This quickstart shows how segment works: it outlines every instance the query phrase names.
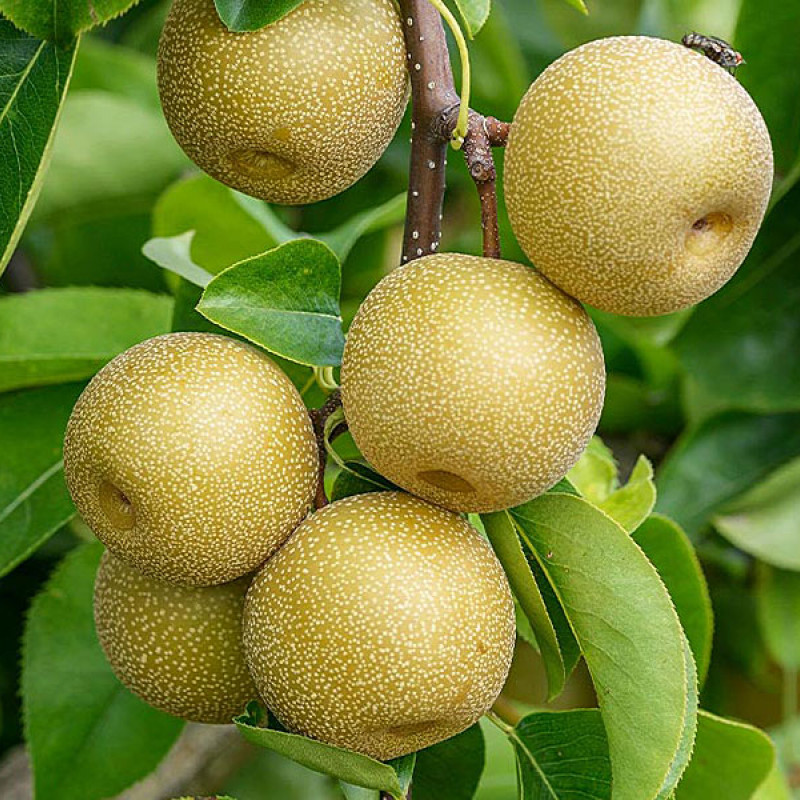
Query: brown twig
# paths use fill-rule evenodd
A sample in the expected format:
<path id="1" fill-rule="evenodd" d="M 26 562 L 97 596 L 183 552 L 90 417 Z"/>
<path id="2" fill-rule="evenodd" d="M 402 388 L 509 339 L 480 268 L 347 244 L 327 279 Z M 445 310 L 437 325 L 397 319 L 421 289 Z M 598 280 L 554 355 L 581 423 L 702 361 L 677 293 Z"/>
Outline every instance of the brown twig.
<path id="1" fill-rule="evenodd" d="M 308 412 L 310 416 L 316 439 L 319 458 L 318 479 L 314 505 L 316 509 L 322 508 L 329 503 L 325 490 L 324 481 L 327 462 L 327 452 L 325 438 L 325 430 L 326 424 L 331 415 L 341 407 L 341 392 L 337 389 L 330 394 L 323 405 L 316 409 L 312 409 Z M 346 423 L 342 421 L 331 433 L 331 440 L 348 430 Z"/>
<path id="2" fill-rule="evenodd" d="M 445 169 L 448 146 L 456 125 L 460 100 L 455 90 L 446 39 L 439 12 L 426 0 L 399 0 L 405 32 L 408 62 L 412 89 L 412 139 L 409 193 L 403 249 L 403 262 L 435 252 L 441 241 L 442 208 L 445 189 Z M 497 216 L 496 173 L 491 148 L 506 145 L 510 125 L 470 110 L 468 130 L 463 145 L 463 153 L 471 176 L 476 184 L 482 208 L 483 250 L 486 257 L 499 257 L 500 251 Z"/>

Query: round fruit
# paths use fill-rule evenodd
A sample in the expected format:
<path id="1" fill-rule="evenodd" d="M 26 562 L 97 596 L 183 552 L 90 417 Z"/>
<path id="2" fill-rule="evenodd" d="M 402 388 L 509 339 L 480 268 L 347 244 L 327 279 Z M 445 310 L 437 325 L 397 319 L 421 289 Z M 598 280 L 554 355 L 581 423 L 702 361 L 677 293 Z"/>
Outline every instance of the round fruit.
<path id="1" fill-rule="evenodd" d="M 703 300 L 730 279 L 747 254 L 763 218 L 771 190 L 773 166 L 769 135 L 757 107 L 736 79 L 706 57 L 677 44 L 649 37 L 616 37 L 591 42 L 566 54 L 545 70 L 523 98 L 512 125 L 505 161 L 505 194 L 512 226 L 521 246 L 536 267 L 568 294 L 606 311 L 630 315 L 655 315 L 675 311 Z"/>
<path id="2" fill-rule="evenodd" d="M 316 485 L 318 457 L 313 430 L 303 402 L 291 382 L 267 356 L 250 346 L 227 337 L 198 333 L 174 333 L 148 340 L 118 356 L 95 376 L 78 400 L 67 427 L 64 449 L 65 474 L 74 502 L 87 523 L 113 553 L 152 577 L 183 584 L 206 585 L 230 581 L 256 569 L 289 535 L 307 513 Z"/>
<path id="3" fill-rule="evenodd" d="M 121 682 L 150 705 L 181 718 L 206 723 L 230 723 L 233 717 L 243 712 L 247 703 L 258 695 L 246 667 L 241 641 L 243 604 L 250 579 L 244 578 L 232 583 L 211 587 L 183 587 L 149 578 L 106 552 L 101 561 L 95 585 L 94 612 L 99 641 L 115 673 Z"/>
<path id="4" fill-rule="evenodd" d="M 372 167 L 394 136 L 406 106 L 409 88 L 401 23 L 391 0 L 315 0 L 305 3 L 275 23 L 251 33 L 232 33 L 220 20 L 212 0 L 175 0 L 165 25 L 159 47 L 158 80 L 163 112 L 176 139 L 193 161 L 214 178 L 241 191 L 274 203 L 299 204 L 322 200 L 345 190 Z"/>
<path id="5" fill-rule="evenodd" d="M 515 636 L 514 608 L 506 577 L 490 546 L 463 518 L 400 492 L 365 494 L 335 502 L 308 518 L 255 578 L 245 601 L 244 644 L 248 665 L 265 703 L 288 729 L 385 760 L 429 746 L 463 731 L 489 709 L 503 686 L 510 664 Z"/>
<path id="6" fill-rule="evenodd" d="M 601 345 L 592 322 L 580 306 L 530 268 L 510 262 L 456 254 L 438 254 L 416 260 L 390 273 L 367 297 L 349 330 L 341 374 L 343 407 L 355 442 L 373 466 L 396 484 L 432 502 L 460 512 L 485 512 L 515 506 L 549 489 L 573 466 L 595 430 L 602 406 L 605 376 Z"/>

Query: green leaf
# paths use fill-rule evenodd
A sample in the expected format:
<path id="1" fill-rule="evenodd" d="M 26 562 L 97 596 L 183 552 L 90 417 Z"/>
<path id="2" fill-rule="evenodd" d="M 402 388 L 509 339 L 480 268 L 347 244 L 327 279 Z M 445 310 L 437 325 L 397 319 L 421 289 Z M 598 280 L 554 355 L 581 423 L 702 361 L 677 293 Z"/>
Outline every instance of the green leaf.
<path id="1" fill-rule="evenodd" d="M 229 268 L 213 279 L 206 288 L 197 309 L 211 321 L 285 358 L 302 364 L 320 366 L 340 364 L 344 345 L 344 337 L 338 301 L 341 281 L 339 263 L 332 251 L 322 243 L 309 238 L 290 242 Z"/>
<path id="2" fill-rule="evenodd" d="M 472 800 L 479 784 L 484 767 L 485 757 L 485 746 L 484 737 L 479 725 L 475 724 L 458 735 L 418 752 L 413 779 L 413 800 Z"/>
<path id="3" fill-rule="evenodd" d="M 760 416 L 747 413 L 727 412 L 707 420 L 697 428 L 686 433 L 673 449 L 664 463 L 657 479 L 658 495 L 656 509 L 677 521 L 691 537 L 697 534 L 709 521 L 712 515 L 727 502 L 761 480 L 773 470 L 800 454 L 800 412 Z"/>
<path id="4" fill-rule="evenodd" d="M 404 222 L 406 210 L 406 192 L 397 195 L 384 203 L 356 214 L 334 230 L 321 234 L 317 234 L 317 238 L 326 243 L 337 256 L 342 264 L 346 260 L 356 242 L 365 235 Z"/>
<path id="5" fill-rule="evenodd" d="M 640 800 L 671 790 L 667 778 L 681 774 L 676 765 L 693 730 L 691 699 L 696 693 L 689 649 L 668 593 L 653 566 L 628 534 L 615 522 L 584 499 L 564 494 L 548 494 L 511 510 L 524 540 L 534 549 L 557 592 L 592 675 L 608 737 L 614 781 L 615 800 Z"/>
<path id="6" fill-rule="evenodd" d="M 108 92 L 92 90 L 79 92 L 69 96 L 64 107 L 63 117 L 54 143 L 52 161 L 33 222 L 37 223 L 48 217 L 74 212 L 78 206 L 86 213 L 115 200 L 155 196 L 187 166 L 188 162 L 172 136 L 160 110 L 145 106 L 135 100 Z"/>
<path id="7" fill-rule="evenodd" d="M 751 726 L 715 716 L 705 711 L 699 711 L 694 755 L 675 794 L 676 800 L 707 800 L 718 797 L 727 800 L 749 800 L 771 771 L 775 757 L 773 747 L 767 735 Z"/>
<path id="8" fill-rule="evenodd" d="M 346 800 L 381 800 L 381 792 L 377 790 L 357 786 L 340 781 L 339 785 L 343 793 Z"/>
<path id="9" fill-rule="evenodd" d="M 90 377 L 115 356 L 138 342 L 169 331 L 173 303 L 167 297 L 135 290 L 88 288 L 49 289 L 0 297 L 0 392 L 33 386 L 82 380 Z"/>
<path id="10" fill-rule="evenodd" d="M 69 384 L 0 395 L 0 535 L 0 576 L 11 570 L 75 515 L 75 511 L 63 478 L 62 445 L 66 424 L 75 401 L 84 384 Z"/>
<path id="11" fill-rule="evenodd" d="M 196 231 L 190 247 L 192 261 L 212 274 L 217 274 L 223 269 L 273 248 L 280 242 L 266 231 L 261 221 L 257 219 L 240 203 L 239 194 L 204 174 L 198 174 L 181 180 L 169 186 L 159 198 L 153 210 L 153 236 L 161 238 L 170 238 L 191 231 Z"/>
<path id="12" fill-rule="evenodd" d="M 696 664 L 700 683 L 704 682 L 710 662 L 713 633 L 713 612 L 707 584 L 701 566 L 690 541 L 681 528 L 671 520 L 659 514 L 655 514 L 647 519 L 631 536 L 655 567 L 669 592 L 692 650 Z"/>
<path id="13" fill-rule="evenodd" d="M 566 678 L 566 670 L 558 639 L 543 597 L 522 547 L 513 519 L 507 511 L 486 514 L 481 517 L 488 538 L 505 571 L 514 595 L 530 625 L 543 661 L 547 678 L 549 700 L 562 692 Z"/>
<path id="14" fill-rule="evenodd" d="M 93 616 L 93 592 L 94 578 L 103 548 L 98 542 L 83 545 L 68 555 L 31 606 L 23 642 L 22 687 L 26 736 L 32 762 L 37 800 L 91 800 L 113 796 L 152 771 L 173 743 L 185 723 L 149 707 L 123 687 L 114 676 L 96 638 Z"/>
<path id="15" fill-rule="evenodd" d="M 673 438 L 683 428 L 683 420 L 676 390 L 649 387 L 643 380 L 617 373 L 609 373 L 607 377 L 606 396 L 599 429 L 606 434 L 628 434 L 645 431 Z"/>
<path id="16" fill-rule="evenodd" d="M 768 126 L 773 146 L 776 170 L 780 174 L 788 173 L 797 162 L 800 151 L 800 66 L 796 57 L 796 44 L 800 37 L 800 6 L 793 2 L 787 3 L 782 0 L 742 0 L 734 39 L 736 46 L 743 54 L 748 63 L 736 74 L 743 86 L 749 91 L 759 108 Z"/>
<path id="17" fill-rule="evenodd" d="M 145 196 L 112 198 L 104 202 L 72 206 L 42 218 L 36 211 L 23 237 L 22 248 L 35 273 L 43 284 L 51 287 L 84 285 L 140 288 L 163 293 L 165 286 L 164 273 L 141 254 L 142 243 L 150 236 L 150 210 L 152 199 Z"/>
<path id="18" fill-rule="evenodd" d="M 296 734 L 273 728 L 259 727 L 260 723 L 264 721 L 263 714 L 255 702 L 248 705 L 248 713 L 233 720 L 244 738 L 253 744 L 270 749 L 311 769 L 331 776 L 347 783 L 362 787 L 386 792 L 401 800 L 404 793 L 398 774 L 393 767 L 364 755 L 343 749 Z"/>
<path id="19" fill-rule="evenodd" d="M 612 452 L 599 437 L 593 437 L 580 459 L 568 474 L 568 478 L 581 495 L 614 519 L 628 531 L 635 530 L 652 510 L 656 497 L 652 465 L 646 457 L 639 456 L 626 485 L 619 488 L 617 464 Z"/>
<path id="20" fill-rule="evenodd" d="M 50 158 L 54 134 L 73 67 L 77 48 L 76 42 L 63 49 L 27 36 L 6 20 L 0 18 L 0 274 L 9 261 L 19 240 L 40 190 L 43 176 Z"/>
<path id="21" fill-rule="evenodd" d="M 639 456 L 627 484 L 613 492 L 597 505 L 602 510 L 615 520 L 629 532 L 636 530 L 648 516 L 652 510 L 656 500 L 656 491 L 653 475 L 652 465 L 646 457 Z"/>
<path id="22" fill-rule="evenodd" d="M 617 464 L 612 452 L 603 442 L 600 438 L 595 436 L 591 439 L 589 444 L 578 461 L 568 473 L 567 478 L 580 494 L 594 504 L 598 504 L 607 498 L 618 486 Z"/>
<path id="23" fill-rule="evenodd" d="M 780 665 L 791 672 L 800 669 L 800 573 L 791 571 L 775 569 L 765 565 L 760 566 L 756 591 L 757 606 L 760 625 L 767 647 L 771 654 Z"/>
<path id="24" fill-rule="evenodd" d="M 567 4 L 571 6 L 583 14 L 588 16 L 589 11 L 586 5 L 585 0 L 565 0 Z"/>
<path id="25" fill-rule="evenodd" d="M 341 469 L 334 481 L 330 495 L 331 502 L 351 496 L 367 493 L 397 489 L 395 485 L 373 470 L 363 462 L 349 460 L 343 462 L 346 469 Z"/>
<path id="26" fill-rule="evenodd" d="M 800 570 L 800 528 L 797 523 L 800 512 L 800 459 L 796 459 L 777 470 L 740 497 L 723 507 L 713 521 L 718 531 L 735 546 L 763 561 L 776 567 L 791 570 Z"/>
<path id="27" fill-rule="evenodd" d="M 772 769 L 767 777 L 752 796 L 752 800 L 792 800 L 792 792 L 786 777 L 780 767 L 780 764 L 776 761 Z"/>
<path id="28" fill-rule="evenodd" d="M 142 251 L 144 255 L 159 266 L 168 270 L 196 286 L 203 288 L 215 277 L 209 272 L 195 263 L 192 258 L 191 253 L 192 242 L 195 236 L 194 230 L 168 238 L 159 237 L 151 239 L 143 246 Z"/>
<path id="29" fill-rule="evenodd" d="M 576 710 L 561 712 L 541 712 L 529 714 L 507 732 L 517 756 L 521 800 L 610 800 L 612 773 L 606 734 L 600 712 L 596 710 Z"/>
<path id="30" fill-rule="evenodd" d="M 271 0 L 267 3 L 262 0 L 214 0 L 219 15 L 224 24 L 232 31 L 239 32 L 254 31 L 273 23 L 285 16 L 305 0 Z"/>
<path id="31" fill-rule="evenodd" d="M 800 317 L 796 312 L 800 299 L 800 284 L 797 280 L 797 267 L 800 260 L 800 233 L 797 229 L 797 220 L 800 215 L 800 186 L 796 186 L 768 215 L 749 256 L 734 278 L 719 292 L 697 307 L 695 313 L 675 341 L 674 346 L 684 368 L 699 390 L 710 398 L 717 407 L 768 412 L 800 410 L 800 364 L 795 356 L 800 349 Z M 783 80 L 783 75 L 775 74 L 775 80 Z"/>
<path id="32" fill-rule="evenodd" d="M 82 37 L 70 85 L 70 93 L 89 90 L 101 90 L 125 97 L 138 103 L 159 110 L 160 106 L 156 80 L 156 63 L 155 59 L 118 43 L 111 43 L 94 34 Z"/>
<path id="33" fill-rule="evenodd" d="M 138 0 L 0 0 L 0 11 L 18 27 L 41 39 L 53 40 L 63 44 L 69 43 L 79 34 L 104 23 L 122 14 Z"/>
<path id="34" fill-rule="evenodd" d="M 491 9 L 491 0 L 453 0 L 463 21 L 466 34 L 470 39 L 474 38 L 488 20 Z"/>

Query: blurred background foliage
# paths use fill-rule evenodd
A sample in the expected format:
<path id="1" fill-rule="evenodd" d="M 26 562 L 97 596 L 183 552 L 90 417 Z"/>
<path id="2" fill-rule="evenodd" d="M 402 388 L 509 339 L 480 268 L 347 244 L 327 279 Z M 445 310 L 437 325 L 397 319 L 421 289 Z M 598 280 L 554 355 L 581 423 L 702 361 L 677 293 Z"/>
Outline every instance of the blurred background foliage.
<path id="1" fill-rule="evenodd" d="M 800 186 L 794 184 L 800 163 L 800 13 L 796 0 L 592 0 L 585 18 L 560 0 L 497 0 L 490 21 L 472 44 L 475 109 L 509 120 L 532 79 L 561 52 L 591 38 L 642 32 L 674 39 L 693 29 L 732 40 L 748 61 L 738 74 L 763 111 L 774 140 L 778 178 L 772 209 L 747 263 L 724 290 L 694 310 L 655 319 L 630 319 L 592 312 L 603 340 L 609 374 L 608 395 L 599 431 L 627 472 L 642 451 L 657 465 L 660 509 L 681 523 L 692 538 L 710 582 L 716 618 L 713 660 L 701 703 L 708 709 L 765 727 L 775 736 L 787 775 L 800 787 L 800 723 L 795 724 L 800 633 Z M 80 382 L 129 344 L 169 329 L 175 291 L 175 316 L 191 313 L 192 291 L 141 254 L 147 239 L 197 231 L 190 248 L 194 260 L 211 272 L 272 247 L 281 237 L 282 226 L 313 233 L 328 232 L 385 202 L 390 204 L 378 228 L 357 240 L 344 261 L 342 307 L 348 323 L 367 291 L 397 263 L 402 231 L 402 203 L 389 203 L 407 187 L 408 120 L 376 168 L 344 194 L 311 207 L 269 209 L 239 196 L 195 170 L 175 144 L 161 115 L 155 83 L 155 51 L 168 0 L 143 0 L 127 14 L 83 39 L 42 194 L 9 268 L 0 281 L 0 355 L 4 364 L 0 383 L 0 456 L 11 465 L 15 443 L 26 441 L 26 457 L 13 466 L 21 484 L 52 456 Z M 57 560 L 87 534 L 56 492 L 43 511 L 46 544 L 0 582 L 4 645 L 0 653 L 0 752 L 13 748 L 21 739 L 18 691 L 19 641 L 26 608 Z M 218 789 L 234 796 L 312 800 L 339 797 L 333 782 L 266 751 L 249 751 L 220 774 Z M 480 253 L 479 206 L 462 160 L 451 153 L 445 214 L 444 249 Z M 516 777 L 511 749 L 499 731 L 486 725 L 487 766 L 478 797 L 487 800 L 514 798 Z M 538 656 L 521 644 L 506 693 L 529 706 L 541 702 L 544 679 Z M 86 329 L 106 330 L 96 351 L 65 359 L 64 349 Z M 558 706 L 593 704 L 589 683 L 578 672 Z M 90 292 L 31 292 L 27 308 L 3 303 L 3 295 L 51 287 L 103 287 Z M 35 375 L 14 367 L 16 353 L 27 346 L 46 354 Z M 502 209 L 501 228 L 504 257 L 524 261 Z M 16 489 L 0 474 L 0 519 L 15 512 L 3 502 Z"/>

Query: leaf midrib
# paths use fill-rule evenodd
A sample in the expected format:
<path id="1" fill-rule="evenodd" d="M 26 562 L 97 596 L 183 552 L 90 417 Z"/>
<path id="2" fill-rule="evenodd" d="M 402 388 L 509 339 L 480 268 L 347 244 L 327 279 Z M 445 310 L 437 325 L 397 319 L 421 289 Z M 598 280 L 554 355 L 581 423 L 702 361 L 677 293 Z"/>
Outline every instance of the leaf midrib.
<path id="1" fill-rule="evenodd" d="M 0 113 L 0 125 L 2 125 L 10 109 L 14 104 L 18 96 L 22 86 L 26 81 L 36 62 L 43 51 L 47 43 L 43 40 L 42 42 L 24 69 L 20 74 L 20 78 L 7 102 Z"/>
<path id="2" fill-rule="evenodd" d="M 29 498 L 43 485 L 63 468 L 63 459 L 60 459 L 44 471 L 19 494 L 0 512 L 0 524 L 4 522 L 19 506 Z"/>

